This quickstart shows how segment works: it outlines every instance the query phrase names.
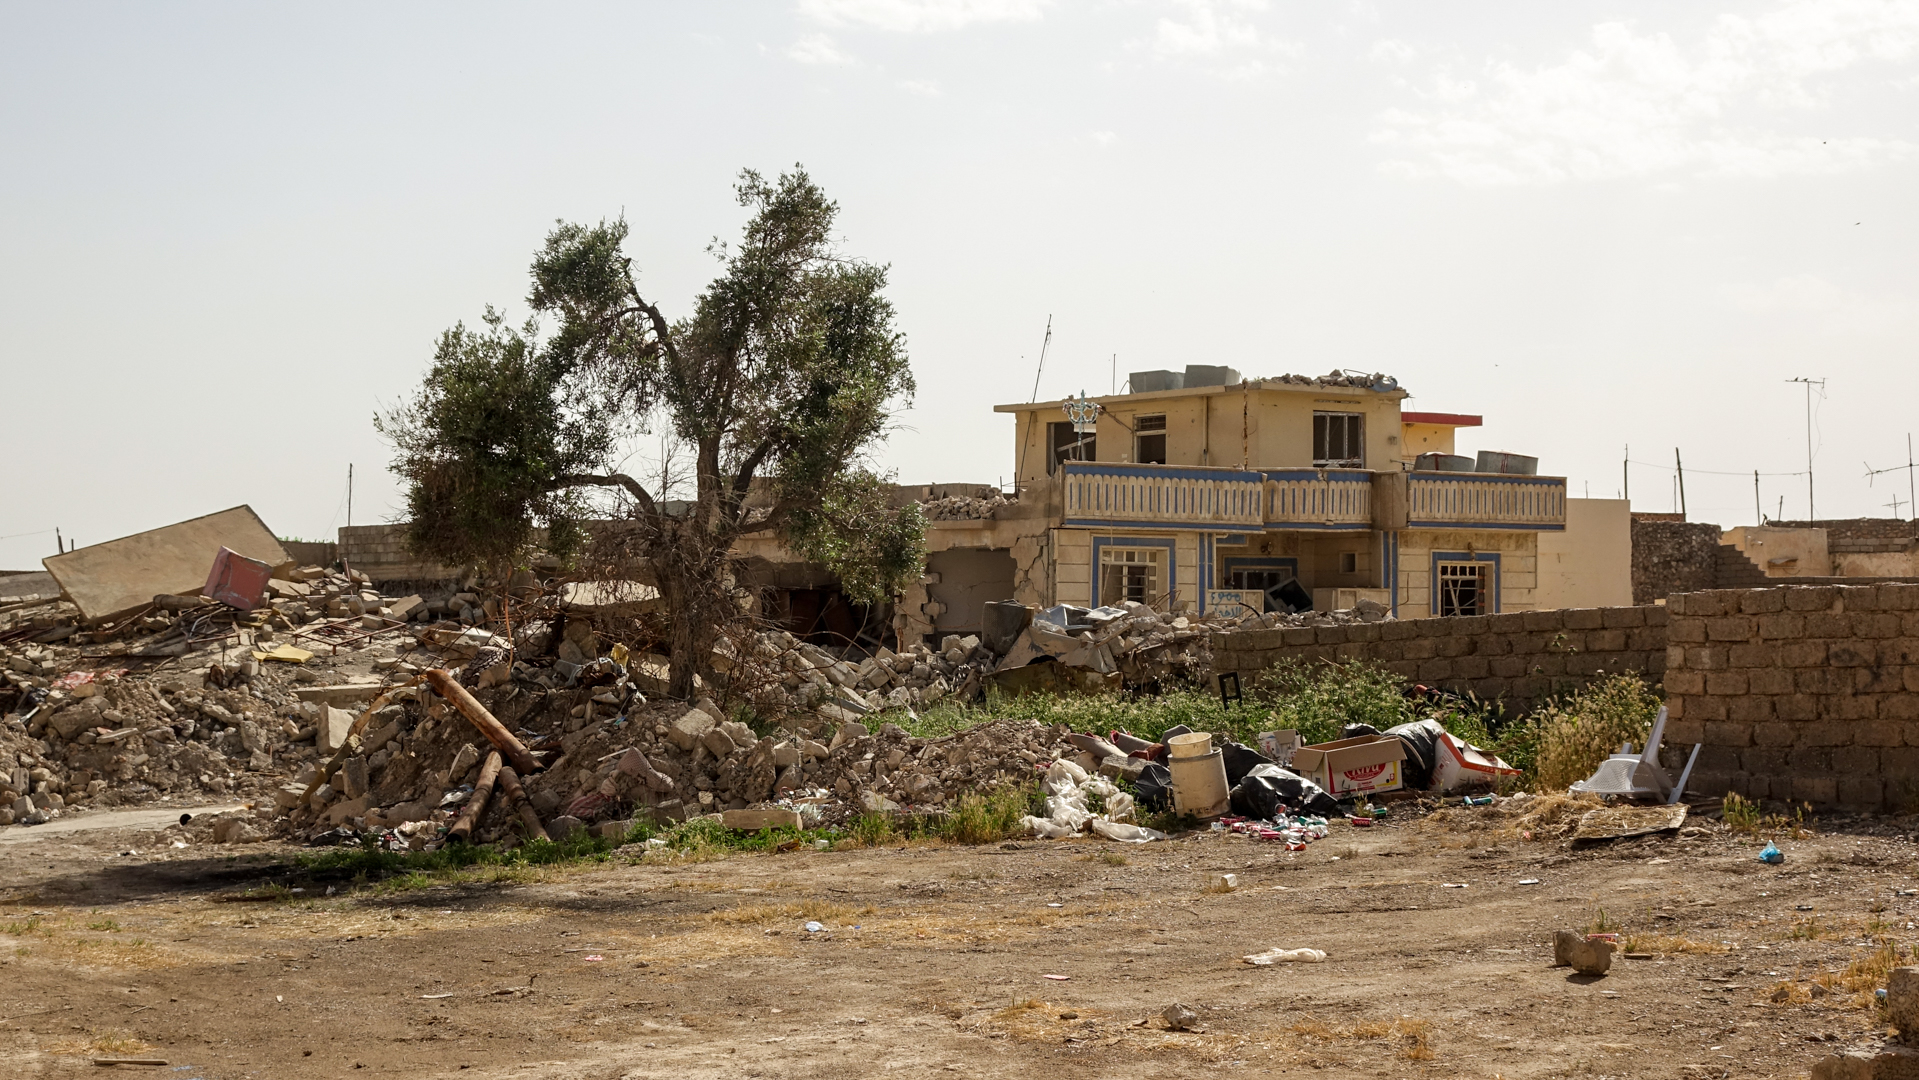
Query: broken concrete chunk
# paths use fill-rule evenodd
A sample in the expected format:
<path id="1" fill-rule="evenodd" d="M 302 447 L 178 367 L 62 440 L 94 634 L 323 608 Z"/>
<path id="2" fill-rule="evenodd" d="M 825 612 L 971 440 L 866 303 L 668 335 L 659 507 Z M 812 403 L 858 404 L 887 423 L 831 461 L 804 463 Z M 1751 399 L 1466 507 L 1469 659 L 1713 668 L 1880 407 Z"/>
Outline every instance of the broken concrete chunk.
<path id="1" fill-rule="evenodd" d="M 1555 966 L 1572 966 L 1579 974 L 1592 975 L 1603 975 L 1609 970 L 1614 950 L 1614 943 L 1602 939 L 1592 940 L 1585 934 L 1575 931 L 1556 931 L 1554 944 Z"/>
<path id="2" fill-rule="evenodd" d="M 316 725 L 316 745 L 322 754 L 332 754 L 338 751 L 345 743 L 356 715 L 343 709 L 325 705 Z"/>
<path id="3" fill-rule="evenodd" d="M 715 717 L 698 707 L 693 707 L 668 726 L 668 738 L 682 751 L 692 751 L 706 733 L 716 727 Z"/>
<path id="4" fill-rule="evenodd" d="M 1892 969 L 1888 978 L 1886 1004 L 1887 1020 L 1910 1043 L 1919 1043 L 1919 966 L 1903 966 Z"/>
<path id="5" fill-rule="evenodd" d="M 849 720 L 841 724 L 834 736 L 828 751 L 836 750 L 843 745 L 854 740 L 868 736 L 869 732 L 867 728 L 863 723 Z"/>
<path id="6" fill-rule="evenodd" d="M 801 816 L 797 811 L 785 809 L 740 809 L 725 811 L 722 815 L 722 823 L 728 830 L 757 831 L 768 828 L 784 828 L 799 829 L 802 823 Z"/>
<path id="7" fill-rule="evenodd" d="M 737 749 L 737 745 L 729 734 L 719 726 L 713 726 L 703 733 L 701 740 L 709 752 L 717 759 L 722 759 L 730 755 Z"/>

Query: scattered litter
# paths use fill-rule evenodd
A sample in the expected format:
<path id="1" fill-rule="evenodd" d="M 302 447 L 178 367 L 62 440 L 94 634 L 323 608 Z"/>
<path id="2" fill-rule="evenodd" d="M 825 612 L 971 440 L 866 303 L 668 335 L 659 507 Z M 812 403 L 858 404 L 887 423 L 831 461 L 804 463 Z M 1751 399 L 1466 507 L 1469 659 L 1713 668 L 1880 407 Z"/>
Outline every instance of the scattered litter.
<path id="1" fill-rule="evenodd" d="M 91 1063 L 97 1066 L 117 1066 L 121 1065 L 144 1066 L 165 1066 L 169 1064 L 168 1059 L 152 1058 L 93 1058 Z"/>
<path id="2" fill-rule="evenodd" d="M 1044 974 L 1041 978 L 1054 981 L 1066 981 L 1070 980 L 1071 976 L 1062 974 Z"/>
<path id="3" fill-rule="evenodd" d="M 1244 962 L 1256 966 L 1268 966 L 1278 963 L 1320 963 L 1325 961 L 1327 954 L 1320 950 L 1309 948 L 1288 949 L 1276 947 L 1265 952 L 1243 956 Z"/>
<path id="4" fill-rule="evenodd" d="M 811 933 L 817 933 L 825 930 L 823 924 L 817 921 L 809 921 L 804 924 L 804 931 Z"/>
<path id="5" fill-rule="evenodd" d="M 596 962 L 604 960 L 604 956 L 599 954 L 592 954 L 583 957 L 583 960 L 587 962 Z"/>
<path id="6" fill-rule="evenodd" d="M 1520 879 L 1517 884 L 1524 886 L 1527 885 L 1537 885 L 1541 883 L 1540 879 L 1534 878 Z"/>
<path id="7" fill-rule="evenodd" d="M 455 996 L 451 993 L 440 993 L 436 994 L 421 995 L 422 1000 L 433 1000 L 448 999 Z"/>
<path id="8" fill-rule="evenodd" d="M 1060 903 L 1049 903 L 1045 905 L 1049 908 L 1062 908 L 1064 905 Z"/>
<path id="9" fill-rule="evenodd" d="M 1467 888 L 1470 886 L 1466 883 L 1442 883 L 1442 887 L 1447 888 Z"/>
<path id="10" fill-rule="evenodd" d="M 1775 843 L 1769 841 L 1759 854 L 1757 859 L 1763 863 L 1775 865 L 1783 863 L 1785 859 L 1785 853 L 1777 847 Z"/>

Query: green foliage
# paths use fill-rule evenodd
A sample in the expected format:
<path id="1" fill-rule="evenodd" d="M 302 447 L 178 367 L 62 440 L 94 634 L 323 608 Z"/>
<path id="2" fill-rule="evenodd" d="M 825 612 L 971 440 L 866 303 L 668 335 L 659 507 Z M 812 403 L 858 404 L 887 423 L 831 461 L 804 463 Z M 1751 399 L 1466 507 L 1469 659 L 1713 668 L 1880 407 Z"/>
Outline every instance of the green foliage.
<path id="1" fill-rule="evenodd" d="M 554 478 L 584 469 L 610 452 L 612 440 L 605 416 L 571 406 L 561 367 L 539 349 L 532 321 L 517 331 L 489 306 L 482 331 L 458 325 L 444 333 L 418 395 L 374 421 L 378 431 L 392 443 L 397 454 L 390 468 L 406 482 L 409 517 L 408 543 L 416 553 L 454 565 L 509 566 L 532 546 L 536 527 L 549 526 L 548 547 L 561 555 L 578 534 L 568 526 L 580 511 L 577 495 L 555 485 Z"/>
<path id="2" fill-rule="evenodd" d="M 1537 729 L 1537 755 L 1534 764 L 1534 779 L 1540 791 L 1563 791 L 1572 783 L 1585 778 L 1624 743 L 1644 744 L 1661 702 L 1637 675 L 1621 673 L 1597 679 L 1567 698 L 1552 702 L 1530 721 Z"/>
<path id="3" fill-rule="evenodd" d="M 1290 728 L 1298 731 L 1304 744 L 1336 740 L 1343 725 L 1367 724 L 1381 730 L 1420 718 L 1404 695 L 1405 679 L 1376 664 L 1361 662 L 1347 665 L 1307 664 L 1288 659 L 1264 671 L 1254 681 L 1253 696 L 1272 705 L 1272 722 L 1265 730 Z"/>
<path id="4" fill-rule="evenodd" d="M 1036 784 L 1004 787 L 982 794 L 972 793 L 962 795 L 936 826 L 937 835 L 947 842 L 965 845 L 996 843 L 1025 833 L 1019 824 L 1021 818 L 1029 814 L 1036 815 L 1043 811 L 1043 799 Z"/>
<path id="5" fill-rule="evenodd" d="M 848 473 L 831 481 L 817 504 L 794 508 L 787 529 L 788 545 L 803 558 L 826 565 L 838 575 L 843 591 L 856 602 L 876 605 L 888 601 L 901 582 L 922 572 L 925 565 L 925 518 L 918 502 L 896 508 L 889 505 L 890 487 L 878 476 L 865 472 Z"/>
<path id="6" fill-rule="evenodd" d="M 627 222 L 557 223 L 532 262 L 530 306 L 557 324 L 542 346 L 531 322 L 516 332 L 489 308 L 485 332 L 458 327 L 446 333 L 419 396 L 378 423 L 397 451 L 394 469 L 406 482 L 415 550 L 442 561 L 502 564 L 528 547 L 536 524 L 545 524 L 553 546 L 575 541 L 585 488 L 617 488 L 640 525 L 612 559 L 649 559 L 673 621 L 673 694 L 691 693 L 693 675 L 709 669 L 712 635 L 739 611 L 723 582 L 734 542 L 747 533 L 776 532 L 796 551 L 831 568 L 857 600 L 882 603 L 922 568 L 924 521 L 917 507 L 892 508 L 884 481 L 866 466 L 897 409 L 910 404 L 915 385 L 893 307 L 886 298 L 887 268 L 844 256 L 833 242 L 838 207 L 798 168 L 771 181 L 743 171 L 735 194 L 752 213 L 737 247 L 714 243 L 722 271 L 696 298 L 691 315 L 673 322 L 640 292 L 625 248 Z M 616 471 L 618 452 L 646 432 L 664 436 L 661 475 L 649 485 Z"/>

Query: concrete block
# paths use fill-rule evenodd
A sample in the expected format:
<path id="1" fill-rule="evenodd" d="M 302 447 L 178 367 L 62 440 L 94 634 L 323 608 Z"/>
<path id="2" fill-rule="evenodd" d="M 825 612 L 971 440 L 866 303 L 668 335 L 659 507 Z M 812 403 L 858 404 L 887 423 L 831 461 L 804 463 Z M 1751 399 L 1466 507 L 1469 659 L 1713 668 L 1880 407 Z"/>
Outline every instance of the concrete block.
<path id="1" fill-rule="evenodd" d="M 355 716 L 352 712 L 325 704 L 316 723 L 316 748 L 324 755 L 331 755 L 344 745 Z"/>
<path id="2" fill-rule="evenodd" d="M 1790 611 L 1807 612 L 1822 612 L 1831 610 L 1837 598 L 1837 590 L 1829 586 L 1796 586 L 1783 589 L 1786 609 Z"/>
<path id="3" fill-rule="evenodd" d="M 730 735 L 718 726 L 712 726 L 700 735 L 700 741 L 716 759 L 723 759 L 732 754 L 738 747 Z"/>
<path id="4" fill-rule="evenodd" d="M 722 816 L 722 823 L 727 829 L 754 832 L 768 828 L 783 828 L 800 829 L 802 822 L 801 816 L 798 811 L 783 809 L 771 809 L 761 810 L 742 809 L 725 811 Z"/>
<path id="5" fill-rule="evenodd" d="M 667 737 L 682 751 L 691 752 L 704 736 L 717 725 L 716 718 L 696 706 L 689 709 L 677 719 L 668 725 Z"/>
<path id="6" fill-rule="evenodd" d="M 1810 1072 L 1811 1080 L 1919 1080 L 1919 1050 L 1895 1044 L 1889 1044 L 1878 1050 L 1853 1050 L 1824 1058 L 1815 1064 Z"/>

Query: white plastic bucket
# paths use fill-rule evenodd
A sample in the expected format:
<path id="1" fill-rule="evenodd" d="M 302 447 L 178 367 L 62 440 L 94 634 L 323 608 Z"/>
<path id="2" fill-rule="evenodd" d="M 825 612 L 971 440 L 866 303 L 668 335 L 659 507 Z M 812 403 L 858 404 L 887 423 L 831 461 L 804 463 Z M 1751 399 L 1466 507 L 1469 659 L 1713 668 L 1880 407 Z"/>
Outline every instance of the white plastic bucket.
<path id="1" fill-rule="evenodd" d="M 1203 758 L 1212 752 L 1211 735 L 1206 732 L 1195 732 L 1170 737 L 1166 740 L 1169 759 L 1188 758 Z"/>
<path id="2" fill-rule="evenodd" d="M 1217 817 L 1227 812 L 1230 805 L 1230 796 L 1222 749 L 1213 749 L 1202 757 L 1182 757 L 1169 755 L 1168 766 L 1171 775 L 1175 811 L 1201 818 Z"/>

